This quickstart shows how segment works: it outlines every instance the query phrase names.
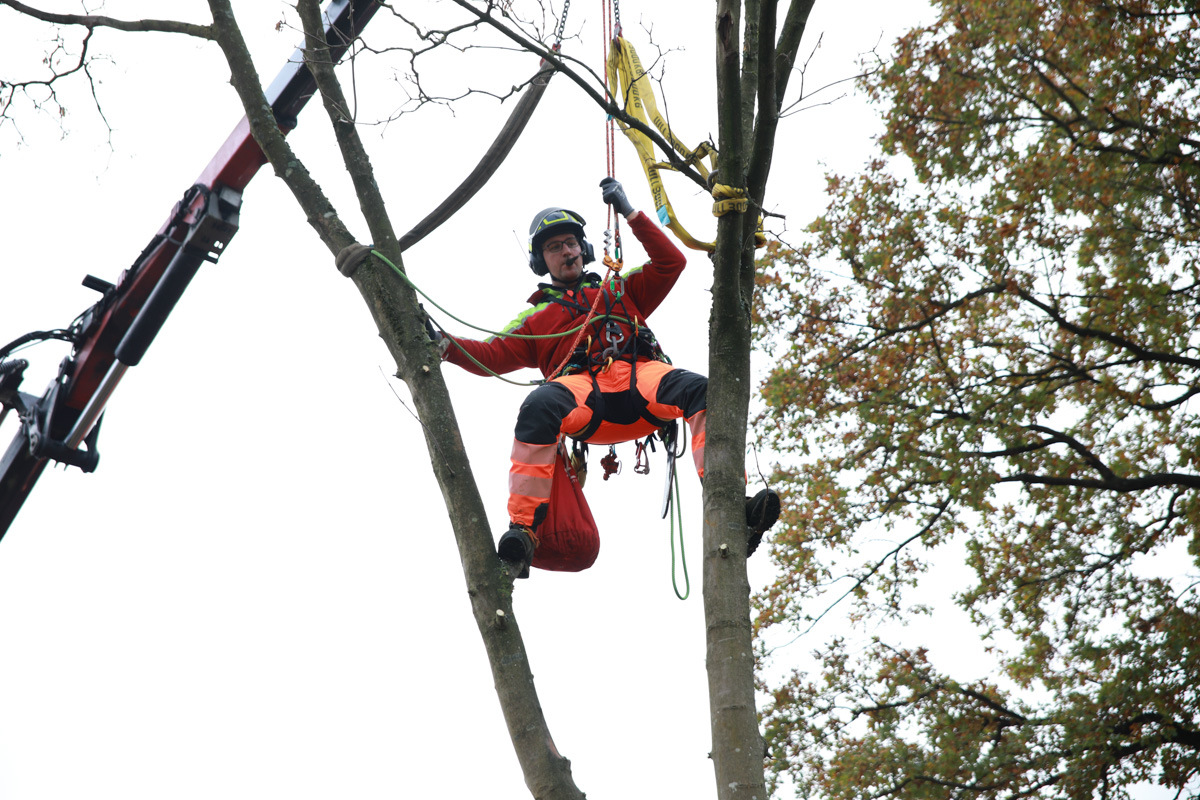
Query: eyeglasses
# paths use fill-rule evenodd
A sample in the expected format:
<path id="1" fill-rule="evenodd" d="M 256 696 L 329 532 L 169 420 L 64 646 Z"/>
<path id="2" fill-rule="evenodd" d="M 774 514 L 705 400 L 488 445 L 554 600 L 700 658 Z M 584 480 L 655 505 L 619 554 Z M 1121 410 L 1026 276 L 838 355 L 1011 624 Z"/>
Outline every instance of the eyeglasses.
<path id="1" fill-rule="evenodd" d="M 548 242 L 542 248 L 544 253 L 549 254 L 558 254 L 568 247 L 573 250 L 577 249 L 581 249 L 581 244 L 575 237 L 569 238 L 571 239 Z"/>

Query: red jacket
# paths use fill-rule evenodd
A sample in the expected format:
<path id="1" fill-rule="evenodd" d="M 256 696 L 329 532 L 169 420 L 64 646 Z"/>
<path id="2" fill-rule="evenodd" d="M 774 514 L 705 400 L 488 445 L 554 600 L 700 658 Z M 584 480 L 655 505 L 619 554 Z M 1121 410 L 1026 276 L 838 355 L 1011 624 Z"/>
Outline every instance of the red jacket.
<path id="1" fill-rule="evenodd" d="M 606 305 L 612 314 L 643 326 L 647 317 L 658 307 L 674 285 L 686 263 L 683 253 L 670 241 L 662 230 L 641 211 L 629 218 L 630 228 L 651 259 L 643 266 L 627 272 L 617 281 L 616 295 L 608 286 L 596 310 L 596 316 L 585 331 L 580 346 L 587 343 L 589 333 L 593 336 L 589 354 L 600 353 L 609 343 L 603 336 Z M 446 359 L 476 374 L 487 375 L 487 371 L 474 363 L 464 354 L 464 350 L 491 372 L 506 373 L 521 368 L 538 368 L 547 379 L 571 353 L 577 336 L 571 335 L 542 339 L 523 339 L 505 335 L 481 341 L 455 337 L 446 351 Z M 503 334 L 543 335 L 560 333 L 579 326 L 587 315 L 601 287 L 598 277 L 590 272 L 574 290 L 566 290 L 543 283 L 529 299 L 532 308 L 526 310 L 504 329 Z M 632 324 L 617 321 L 625 340 L 630 341 L 634 334 Z"/>

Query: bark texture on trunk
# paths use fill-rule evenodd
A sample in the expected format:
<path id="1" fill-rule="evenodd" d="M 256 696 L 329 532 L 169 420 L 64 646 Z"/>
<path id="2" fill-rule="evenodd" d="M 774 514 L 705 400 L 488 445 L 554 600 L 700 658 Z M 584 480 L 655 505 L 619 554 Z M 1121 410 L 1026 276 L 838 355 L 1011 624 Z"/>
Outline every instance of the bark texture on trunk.
<path id="1" fill-rule="evenodd" d="M 445 501 L 462 562 L 468 597 L 489 659 L 499 701 L 529 789 L 538 800 L 581 800 L 584 795 L 573 783 L 569 761 L 558 753 L 543 715 L 512 603 L 513 578 L 497 557 L 485 510 L 472 474 L 435 348 L 427 337 L 414 290 L 382 262 L 372 256 L 351 276 L 398 367 L 397 375 L 408 384 L 426 438 L 431 464 Z M 278 176 L 285 182 L 305 212 L 309 222 L 333 255 L 354 241 L 337 212 L 277 129 L 228 0 L 210 0 L 217 40 L 230 64 L 233 84 L 250 119 L 251 131 Z M 377 250 L 403 270 L 400 248 L 373 175 L 369 159 L 346 110 L 346 101 L 324 47 L 317 0 L 300 0 L 298 8 L 306 30 L 306 63 L 312 71 Z"/>
<path id="2" fill-rule="evenodd" d="M 710 348 L 704 505 L 704 592 L 713 758 L 719 799 L 736 800 L 766 797 L 762 738 L 759 730 L 754 694 L 754 659 L 746 562 L 746 533 L 743 484 L 750 375 L 749 309 L 741 288 L 745 214 L 731 212 L 719 218 L 714 263 L 713 304 L 710 319 Z M 745 188 L 747 109 L 753 107 L 753 95 L 747 98 L 742 85 L 742 4 L 733 0 L 718 0 L 716 23 L 716 70 L 718 93 L 719 183 Z"/>
<path id="3" fill-rule="evenodd" d="M 790 5 L 777 41 L 778 0 L 718 0 L 716 20 L 716 72 L 718 92 L 719 183 L 746 190 L 748 211 L 726 214 L 719 219 L 714 262 L 713 304 L 710 320 L 710 356 L 704 506 L 704 592 L 713 758 L 720 800 L 765 800 L 765 744 L 760 731 L 754 693 L 754 653 L 746 559 L 744 492 L 746 436 L 750 392 L 751 314 L 755 277 L 755 236 L 762 208 L 783 98 L 812 0 L 797 0 Z"/>

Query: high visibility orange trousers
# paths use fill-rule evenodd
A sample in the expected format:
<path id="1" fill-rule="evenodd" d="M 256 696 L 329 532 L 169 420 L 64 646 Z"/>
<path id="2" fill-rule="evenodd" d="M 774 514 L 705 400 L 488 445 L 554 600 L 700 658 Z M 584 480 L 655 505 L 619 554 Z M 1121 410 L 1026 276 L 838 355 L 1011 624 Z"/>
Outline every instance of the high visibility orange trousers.
<path id="1" fill-rule="evenodd" d="M 650 435 L 667 421 L 684 418 L 690 428 L 693 459 L 698 474 L 703 478 L 707 377 L 660 362 L 642 359 L 635 364 L 619 361 L 594 376 L 582 373 L 559 377 L 536 388 L 525 400 L 518 415 L 511 460 L 508 509 L 512 523 L 533 528 L 539 507 L 548 506 L 557 443 L 561 434 L 593 444 L 609 444 L 630 441 Z M 644 419 L 639 408 L 644 403 L 644 410 L 661 422 Z M 631 382 L 641 400 L 630 392 Z"/>

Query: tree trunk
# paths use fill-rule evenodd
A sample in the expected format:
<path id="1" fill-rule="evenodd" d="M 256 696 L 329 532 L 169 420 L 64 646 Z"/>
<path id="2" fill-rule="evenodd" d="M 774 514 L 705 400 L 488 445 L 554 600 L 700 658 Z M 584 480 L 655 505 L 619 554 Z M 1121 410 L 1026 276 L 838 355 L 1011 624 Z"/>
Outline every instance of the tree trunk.
<path id="1" fill-rule="evenodd" d="M 521 634 L 512 609 L 512 577 L 497 558 L 487 519 L 470 467 L 436 353 L 426 334 L 415 294 L 408 284 L 377 259 L 369 258 L 352 276 L 411 394 L 424 430 L 433 470 L 443 493 L 466 578 L 467 592 L 490 662 L 501 707 L 528 786 L 534 797 L 550 800 L 580 800 L 583 796 L 571 778 L 570 763 L 555 748 L 537 697 Z M 249 118 L 251 131 L 277 174 L 287 184 L 332 255 L 354 241 L 340 218 L 284 139 L 270 113 L 228 0 L 210 0 L 216 37 L 230 65 L 233 83 Z M 344 97 L 325 52 L 316 0 L 302 0 L 298 5 L 307 34 L 306 62 L 314 74 L 377 249 L 402 269 L 401 253 L 365 152 L 352 123 L 346 122 Z"/>
<path id="2" fill-rule="evenodd" d="M 755 235 L 765 193 L 784 93 L 813 0 L 798 0 L 790 5 L 777 44 L 776 39 L 777 0 L 718 0 L 716 22 L 716 69 L 718 93 L 719 183 L 746 190 L 749 206 L 745 213 L 727 213 L 719 219 L 714 262 L 713 304 L 710 321 L 710 352 L 704 509 L 704 586 L 713 755 L 720 800 L 765 799 L 765 744 L 759 728 L 754 695 L 754 657 L 747 572 L 744 496 L 746 432 L 750 391 L 751 310 L 755 273 Z"/>
<path id="3" fill-rule="evenodd" d="M 747 536 L 744 507 L 745 448 L 750 378 L 750 341 L 749 308 L 740 286 L 746 214 L 730 213 L 719 218 L 714 259 L 713 303 L 710 320 L 710 352 L 704 504 L 704 586 L 711 723 L 718 798 L 725 800 L 765 798 L 764 745 L 759 729 L 754 696 L 754 661 L 746 559 Z M 740 2 L 719 0 L 716 19 L 716 68 L 719 105 L 719 183 L 745 187 L 745 104 L 741 81 Z"/>

